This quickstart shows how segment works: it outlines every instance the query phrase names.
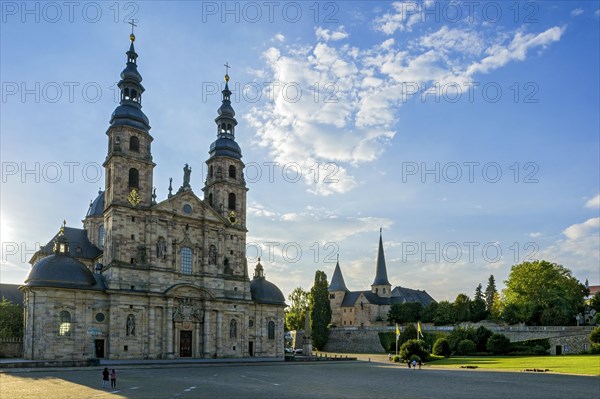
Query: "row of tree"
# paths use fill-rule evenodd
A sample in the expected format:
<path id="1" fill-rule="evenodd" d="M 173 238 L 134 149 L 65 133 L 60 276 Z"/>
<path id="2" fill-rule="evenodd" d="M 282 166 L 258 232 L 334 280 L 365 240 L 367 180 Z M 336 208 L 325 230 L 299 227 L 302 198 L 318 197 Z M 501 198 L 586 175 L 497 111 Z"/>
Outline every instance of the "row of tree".
<path id="1" fill-rule="evenodd" d="M 542 260 L 531 262 L 524 262 L 512 267 L 509 277 L 505 282 L 506 287 L 501 293 L 497 292 L 494 276 L 490 276 L 484 292 L 480 283 L 476 288 L 473 299 L 462 293 L 457 296 L 454 302 L 442 301 L 423 307 L 417 303 L 393 304 L 388 313 L 388 320 L 393 323 L 411 323 L 419 320 L 437 325 L 451 325 L 462 322 L 476 322 L 487 319 L 501 320 L 509 324 L 525 323 L 529 325 L 575 325 L 575 315 L 583 311 L 585 306 L 584 300 L 590 291 L 574 277 L 569 269 L 555 263 Z M 600 294 L 596 294 L 588 305 L 600 312 Z"/>

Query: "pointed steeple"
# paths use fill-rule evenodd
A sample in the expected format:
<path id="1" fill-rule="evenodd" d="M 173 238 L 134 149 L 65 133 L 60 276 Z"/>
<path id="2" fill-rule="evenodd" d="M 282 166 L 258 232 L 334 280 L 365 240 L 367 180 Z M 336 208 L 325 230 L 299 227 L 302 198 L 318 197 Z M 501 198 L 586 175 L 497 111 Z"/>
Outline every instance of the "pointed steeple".
<path id="1" fill-rule="evenodd" d="M 209 153 L 211 158 L 215 156 L 226 156 L 237 159 L 242 159 L 241 149 L 235 141 L 235 128 L 237 124 L 235 117 L 235 112 L 231 105 L 231 92 L 228 86 L 230 78 L 228 74 L 229 65 L 226 62 L 227 71 L 225 75 L 225 87 L 222 93 L 222 103 L 218 110 L 218 115 L 215 120 L 217 127 L 217 140 L 211 144 Z"/>
<path id="2" fill-rule="evenodd" d="M 141 83 L 142 77 L 137 69 L 137 54 L 134 47 L 135 35 L 132 33 L 130 37 L 131 44 L 129 49 L 126 53 L 127 57 L 127 61 L 125 69 L 120 74 L 121 79 L 118 84 L 120 91 L 120 104 L 113 113 L 110 122 L 111 126 L 118 126 L 125 125 L 137 128 L 147 132 L 151 129 L 150 128 L 148 119 L 141 109 L 142 107 L 141 102 L 142 94 L 145 90 Z"/>
<path id="3" fill-rule="evenodd" d="M 382 240 L 382 230 L 380 227 L 380 232 L 378 252 L 376 267 L 376 275 L 372 286 L 379 285 L 391 285 L 388 280 L 387 273 L 385 258 Z"/>
<path id="4" fill-rule="evenodd" d="M 339 254 L 338 257 L 336 265 L 330 284 L 328 288 L 328 291 L 348 291 L 348 290 L 345 284 L 344 280 L 339 263 Z"/>

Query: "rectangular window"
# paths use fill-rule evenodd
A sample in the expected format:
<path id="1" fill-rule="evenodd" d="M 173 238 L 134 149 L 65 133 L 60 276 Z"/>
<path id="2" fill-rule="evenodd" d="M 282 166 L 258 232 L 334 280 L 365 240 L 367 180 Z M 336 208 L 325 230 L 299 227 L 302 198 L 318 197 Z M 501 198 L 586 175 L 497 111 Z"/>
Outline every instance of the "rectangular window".
<path id="1" fill-rule="evenodd" d="M 191 249 L 187 247 L 183 247 L 181 250 L 181 270 L 182 274 L 186 274 L 188 275 L 192 274 L 192 253 Z"/>

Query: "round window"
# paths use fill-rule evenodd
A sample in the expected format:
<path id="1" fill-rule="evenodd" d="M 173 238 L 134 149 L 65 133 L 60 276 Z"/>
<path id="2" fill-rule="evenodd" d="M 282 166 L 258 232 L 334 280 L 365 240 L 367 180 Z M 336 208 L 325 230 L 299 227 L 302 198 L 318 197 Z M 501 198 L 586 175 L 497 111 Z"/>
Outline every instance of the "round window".
<path id="1" fill-rule="evenodd" d="M 95 317 L 96 321 L 99 322 L 103 322 L 105 319 L 105 315 L 102 313 L 97 313 Z"/>
<path id="2" fill-rule="evenodd" d="M 183 207 L 183 212 L 186 214 L 191 214 L 192 212 L 192 208 L 190 204 L 184 204 Z"/>

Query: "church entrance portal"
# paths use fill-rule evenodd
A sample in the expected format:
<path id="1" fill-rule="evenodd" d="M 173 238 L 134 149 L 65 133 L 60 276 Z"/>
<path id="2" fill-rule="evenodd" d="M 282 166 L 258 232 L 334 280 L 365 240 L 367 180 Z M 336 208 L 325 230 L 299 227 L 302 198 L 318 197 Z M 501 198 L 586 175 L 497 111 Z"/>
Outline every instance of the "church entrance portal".
<path id="1" fill-rule="evenodd" d="M 102 339 L 96 339 L 95 342 L 95 352 L 96 358 L 104 358 L 104 340 Z"/>
<path id="2" fill-rule="evenodd" d="M 191 357 L 192 355 L 192 331 L 180 331 L 180 348 L 179 353 L 180 357 Z"/>

